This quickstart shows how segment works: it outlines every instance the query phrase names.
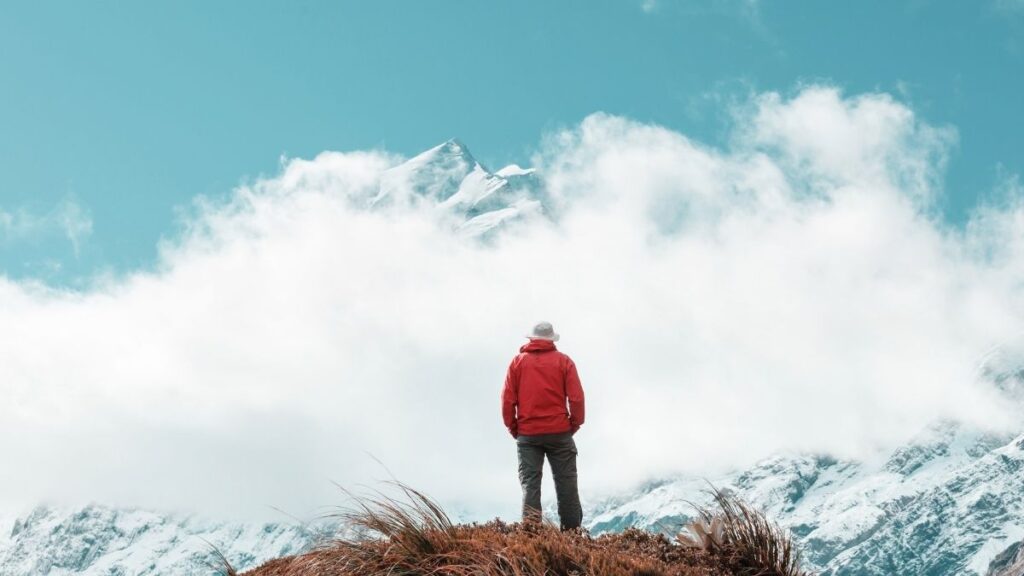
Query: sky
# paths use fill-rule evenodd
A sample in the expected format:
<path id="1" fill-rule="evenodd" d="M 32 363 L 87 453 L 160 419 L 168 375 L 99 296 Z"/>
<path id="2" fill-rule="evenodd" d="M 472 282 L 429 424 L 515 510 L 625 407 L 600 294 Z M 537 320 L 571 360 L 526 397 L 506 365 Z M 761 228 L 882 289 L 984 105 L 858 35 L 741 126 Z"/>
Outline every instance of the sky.
<path id="1" fill-rule="evenodd" d="M 282 157 L 310 157 L 321 151 L 381 149 L 409 156 L 457 136 L 487 165 L 527 162 L 544 133 L 570 126 L 599 111 L 663 125 L 717 146 L 730 131 L 726 103 L 762 91 L 794 92 L 802 84 L 826 81 L 853 93 L 880 90 L 897 96 L 933 124 L 955 126 L 959 138 L 945 175 L 941 211 L 958 224 L 997 181 L 1023 170 L 1024 118 L 1014 112 L 1024 85 L 1024 8 L 1019 0 L 968 2 L 786 2 L 766 0 L 619 0 L 551 2 L 299 2 L 185 2 L 126 5 L 114 2 L 6 3 L 0 10 L 0 169 L 0 270 L 10 276 L 80 287 L 98 273 L 115 274 L 154 265 L 159 240 L 180 233 L 180 214 L 197 195 L 223 196 L 240 183 L 278 172 Z"/>
<path id="2" fill-rule="evenodd" d="M 45 14 L 4 6 L 0 145 L 7 179 L 0 197 L 0 239 L 6 271 L 0 278 L 0 453 L 0 510 L 44 501 L 101 502 L 267 517 L 277 508 L 301 517 L 341 499 L 334 483 L 354 487 L 393 474 L 475 517 L 514 516 L 518 503 L 514 446 L 499 422 L 498 395 L 505 368 L 530 325 L 543 318 L 555 323 L 588 391 L 588 422 L 579 433 L 581 484 L 588 495 L 615 493 L 670 474 L 712 475 L 787 450 L 868 460 L 901 444 L 940 418 L 998 431 L 1019 431 L 1019 409 L 979 373 L 979 361 L 996 347 L 1018 350 L 1024 313 L 1024 195 L 1020 180 L 1019 64 L 1023 9 L 1018 3 L 858 4 L 855 13 L 818 13 L 822 3 L 716 2 L 645 2 L 514 5 L 427 4 L 264 4 L 248 9 L 181 4 L 143 7 L 70 4 Z M 513 162 L 536 167 L 551 193 L 552 216 L 525 220 L 484 243 L 462 237 L 430 200 L 365 209 L 386 170 L 455 135 L 492 169 Z"/>

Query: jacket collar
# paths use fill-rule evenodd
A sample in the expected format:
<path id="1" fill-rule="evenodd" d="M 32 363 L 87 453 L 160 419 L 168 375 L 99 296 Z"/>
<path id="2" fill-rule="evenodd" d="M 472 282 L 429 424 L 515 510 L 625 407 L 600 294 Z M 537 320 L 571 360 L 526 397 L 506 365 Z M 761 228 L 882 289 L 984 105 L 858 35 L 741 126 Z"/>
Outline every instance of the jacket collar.
<path id="1" fill-rule="evenodd" d="M 541 352 L 552 351 L 557 349 L 554 342 L 546 339 L 532 339 L 520 348 L 520 352 Z"/>

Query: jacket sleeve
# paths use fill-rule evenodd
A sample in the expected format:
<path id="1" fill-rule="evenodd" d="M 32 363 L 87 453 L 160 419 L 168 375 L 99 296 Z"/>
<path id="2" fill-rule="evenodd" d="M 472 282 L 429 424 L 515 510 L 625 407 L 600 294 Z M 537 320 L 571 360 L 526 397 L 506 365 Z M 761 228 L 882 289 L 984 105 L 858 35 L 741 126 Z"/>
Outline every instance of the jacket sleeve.
<path id="1" fill-rule="evenodd" d="M 501 399 L 503 420 L 506 427 L 515 439 L 518 435 L 517 410 L 518 398 L 518 370 L 516 359 L 513 360 L 509 367 L 507 372 Z"/>
<path id="2" fill-rule="evenodd" d="M 585 403 L 584 392 L 574 362 L 569 358 L 566 370 L 566 394 L 569 406 L 571 430 L 574 433 L 582 426 L 585 420 Z"/>

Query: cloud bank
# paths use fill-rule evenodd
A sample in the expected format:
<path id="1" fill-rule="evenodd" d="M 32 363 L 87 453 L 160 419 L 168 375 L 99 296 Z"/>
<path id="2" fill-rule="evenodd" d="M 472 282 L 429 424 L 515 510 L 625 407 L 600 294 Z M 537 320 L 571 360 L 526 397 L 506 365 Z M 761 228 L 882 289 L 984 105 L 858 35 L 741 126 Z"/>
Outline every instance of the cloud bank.
<path id="1" fill-rule="evenodd" d="M 403 159 L 381 152 L 328 153 L 285 163 L 279 176 L 238 189 L 228 202 L 199 202 L 182 235 L 164 244 L 158 271 L 126 275 L 84 292 L 64 292 L 0 278 L 0 451 L 0 506 L 17 506 L 43 499 L 84 500 L 267 516 L 273 506 L 301 515 L 342 500 L 332 481 L 351 486 L 385 477 L 377 457 L 398 477 L 478 517 L 515 514 L 518 503 L 514 445 L 500 424 L 498 397 L 505 368 L 534 320 L 550 319 L 564 336 L 560 347 L 575 358 L 588 396 L 588 423 L 579 435 L 581 484 L 591 494 L 621 489 L 654 476 L 681 472 L 704 474 L 748 463 L 779 450 L 807 450 L 859 458 L 904 441 L 937 417 L 996 427 L 1016 424 L 1006 403 L 977 378 L 977 361 L 990 347 L 1017 337 L 1024 314 L 1024 211 L 1012 195 L 1003 205 L 983 207 L 965 228 L 946 226 L 934 211 L 955 131 L 922 122 L 907 106 L 882 93 L 845 97 L 833 88 L 811 86 L 790 97 L 764 93 L 736 111 L 735 135 L 727 149 L 712 148 L 665 128 L 601 114 L 542 139 L 533 162 L 548 183 L 554 218 L 525 221 L 483 244 L 453 232 L 430 202 L 397 203 L 367 211 L 384 171 Z"/>

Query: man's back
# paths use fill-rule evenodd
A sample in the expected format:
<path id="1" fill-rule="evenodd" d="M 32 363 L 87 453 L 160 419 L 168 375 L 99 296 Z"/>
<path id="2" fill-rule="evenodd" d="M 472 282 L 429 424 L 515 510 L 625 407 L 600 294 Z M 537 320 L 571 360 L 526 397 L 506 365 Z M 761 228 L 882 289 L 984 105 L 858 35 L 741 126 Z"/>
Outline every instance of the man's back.
<path id="1" fill-rule="evenodd" d="M 584 422 L 584 395 L 574 362 L 566 355 L 556 349 L 554 342 L 535 338 L 520 348 L 520 352 L 510 364 L 503 393 L 503 414 L 506 424 L 513 436 L 575 432 Z"/>

